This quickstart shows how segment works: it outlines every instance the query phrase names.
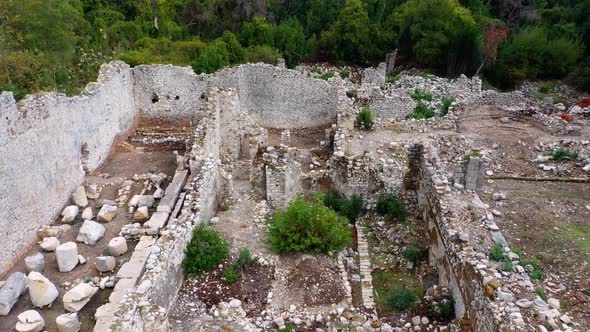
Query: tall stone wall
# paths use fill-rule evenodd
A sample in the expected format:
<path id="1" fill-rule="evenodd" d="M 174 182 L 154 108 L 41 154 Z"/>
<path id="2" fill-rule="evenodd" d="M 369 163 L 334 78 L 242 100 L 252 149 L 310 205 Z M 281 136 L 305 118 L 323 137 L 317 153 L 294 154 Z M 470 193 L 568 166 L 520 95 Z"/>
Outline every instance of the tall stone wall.
<path id="1" fill-rule="evenodd" d="M 97 83 L 89 83 L 81 95 L 72 98 L 55 92 L 32 95 L 17 103 L 10 92 L 0 93 L 0 161 L 0 226 L 2 241 L 0 253 L 0 271 L 7 269 L 10 263 L 26 245 L 34 240 L 37 228 L 49 223 L 60 213 L 62 208 L 84 177 L 83 162 L 88 171 L 93 169 L 106 159 L 116 136 L 126 130 L 132 123 L 135 112 L 132 84 L 133 78 L 129 66 L 121 62 L 112 62 L 101 67 Z M 83 147 L 88 151 L 82 154 Z"/>

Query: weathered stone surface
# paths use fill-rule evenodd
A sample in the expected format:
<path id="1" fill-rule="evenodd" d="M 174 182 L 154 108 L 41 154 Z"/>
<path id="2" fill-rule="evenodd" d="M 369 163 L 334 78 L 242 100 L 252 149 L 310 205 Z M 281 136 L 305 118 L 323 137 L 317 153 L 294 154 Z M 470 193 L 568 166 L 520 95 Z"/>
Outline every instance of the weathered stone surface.
<path id="1" fill-rule="evenodd" d="M 74 193 L 72 196 L 72 200 L 74 204 L 82 208 L 84 208 L 88 205 L 88 201 L 86 193 L 84 186 L 80 186 Z"/>
<path id="2" fill-rule="evenodd" d="M 168 219 L 170 214 L 167 212 L 157 212 L 153 213 L 150 219 L 142 226 L 147 229 L 146 232 L 149 235 L 157 235 L 160 229 L 162 229 L 165 225 Z"/>
<path id="3" fill-rule="evenodd" d="M 116 257 L 121 255 L 127 252 L 128 248 L 126 240 L 124 237 L 115 237 L 109 241 L 108 248 L 108 250 L 109 254 Z"/>
<path id="4" fill-rule="evenodd" d="M 93 295 L 100 289 L 84 282 L 79 284 L 64 294 L 63 299 L 64 308 L 68 311 L 73 312 L 77 312 L 81 310 L 90 300 Z"/>
<path id="5" fill-rule="evenodd" d="M 93 207 L 88 206 L 83 210 L 82 215 L 81 214 L 82 219 L 86 220 L 90 220 L 94 218 L 94 214 L 92 208 Z"/>
<path id="6" fill-rule="evenodd" d="M 90 199 L 97 199 L 99 196 L 98 189 L 96 184 L 90 184 L 87 189 L 86 194 L 87 192 L 87 198 Z"/>
<path id="7" fill-rule="evenodd" d="M 20 272 L 15 272 L 10 275 L 7 279 L 5 284 L 0 290 L 0 316 L 8 315 L 10 311 L 14 305 L 18 300 L 20 296 L 25 290 L 27 286 L 27 280 L 26 275 Z"/>
<path id="8" fill-rule="evenodd" d="M 77 216 L 79 212 L 79 207 L 75 205 L 69 205 L 71 206 L 67 206 L 61 213 L 62 217 L 62 222 L 65 223 L 70 223 L 74 221 Z"/>
<path id="9" fill-rule="evenodd" d="M 24 261 L 25 261 L 25 265 L 27 272 L 35 271 L 36 272 L 43 272 L 43 271 L 45 267 L 45 261 L 44 257 L 42 253 L 36 253 L 36 254 L 29 256 L 26 257 Z"/>
<path id="10" fill-rule="evenodd" d="M 29 289 L 29 293 L 33 304 L 36 307 L 42 307 L 50 304 L 57 298 L 59 294 L 57 289 L 53 283 L 46 278 L 41 274 L 37 272 L 31 272 L 28 276 L 27 284 Z"/>
<path id="11" fill-rule="evenodd" d="M 40 247 L 44 250 L 50 252 L 55 250 L 60 244 L 59 240 L 55 237 L 45 237 L 47 238 L 43 238 L 42 242 L 40 243 Z"/>
<path id="12" fill-rule="evenodd" d="M 95 245 L 97 241 L 101 239 L 104 235 L 106 230 L 104 226 L 98 223 L 91 220 L 85 220 L 77 236 L 76 241 L 84 243 L 88 245 Z"/>
<path id="13" fill-rule="evenodd" d="M 75 268 L 79 261 L 78 255 L 77 244 L 73 242 L 67 242 L 62 244 L 56 248 L 56 256 L 58 267 L 60 272 L 69 272 Z"/>
<path id="14" fill-rule="evenodd" d="M 100 221 L 105 222 L 111 222 L 115 217 L 117 213 L 117 208 L 116 206 L 108 205 L 104 204 L 101 208 L 97 215 L 97 219 Z"/>
<path id="15" fill-rule="evenodd" d="M 140 207 L 135 211 L 133 219 L 135 220 L 133 221 L 139 221 L 139 222 L 147 220 L 149 218 L 149 214 L 148 207 L 144 206 L 143 206 L 141 207 Z"/>
<path id="16" fill-rule="evenodd" d="M 45 326 L 45 322 L 42 316 L 35 310 L 28 310 L 18 315 L 18 321 L 15 327 L 16 331 L 21 332 L 37 332 L 42 331 Z"/>
<path id="17" fill-rule="evenodd" d="M 77 313 L 70 313 L 66 314 L 59 315 L 56 319 L 56 324 L 59 332 L 76 332 L 80 331 L 81 325 L 80 321 L 79 321 Z"/>
<path id="18" fill-rule="evenodd" d="M 98 271 L 101 272 L 109 272 L 113 270 L 116 266 L 116 261 L 114 257 L 112 256 L 100 256 L 96 258 L 95 265 Z"/>

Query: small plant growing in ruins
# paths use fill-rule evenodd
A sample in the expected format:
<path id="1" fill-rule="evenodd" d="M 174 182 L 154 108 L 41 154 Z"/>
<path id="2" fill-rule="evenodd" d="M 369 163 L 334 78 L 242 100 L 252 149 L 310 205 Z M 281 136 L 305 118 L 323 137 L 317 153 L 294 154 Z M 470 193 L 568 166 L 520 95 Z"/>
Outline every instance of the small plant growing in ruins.
<path id="1" fill-rule="evenodd" d="M 480 150 L 471 150 L 470 152 L 464 155 L 463 160 L 467 161 L 471 159 L 472 158 L 477 158 L 481 157 L 481 153 Z"/>
<path id="2" fill-rule="evenodd" d="M 378 196 L 376 207 L 376 212 L 381 215 L 385 216 L 392 220 L 403 221 L 407 218 L 407 211 L 404 205 L 395 195 L 388 193 L 383 193 Z"/>
<path id="3" fill-rule="evenodd" d="M 385 301 L 386 306 L 390 309 L 399 311 L 403 311 L 409 308 L 417 301 L 418 297 L 415 291 L 411 289 L 404 288 L 398 287 L 394 287 L 390 289 Z"/>
<path id="4" fill-rule="evenodd" d="M 539 88 L 539 92 L 545 94 L 547 94 L 555 92 L 556 88 L 555 84 L 553 83 L 548 83 L 541 85 Z"/>
<path id="5" fill-rule="evenodd" d="M 278 329 L 278 332 L 295 332 L 295 325 L 291 322 L 289 322 L 285 327 Z"/>
<path id="6" fill-rule="evenodd" d="M 435 114 L 433 109 L 427 106 L 420 100 L 421 101 L 418 101 L 411 116 L 413 119 L 420 120 L 425 119 L 432 118 Z"/>
<path id="7" fill-rule="evenodd" d="M 236 282 L 241 279 L 241 275 L 240 271 L 236 270 L 234 266 L 230 265 L 231 266 L 226 267 L 223 272 L 224 278 L 228 283 L 232 284 Z"/>
<path id="8" fill-rule="evenodd" d="M 350 75 L 351 74 L 347 71 L 341 71 L 340 73 L 340 77 L 344 79 L 349 77 Z"/>
<path id="9" fill-rule="evenodd" d="M 546 300 L 547 298 L 546 293 L 544 289 L 545 288 L 540 287 L 536 287 L 535 290 L 535 292 L 541 299 Z"/>
<path id="10" fill-rule="evenodd" d="M 268 230 L 271 247 L 274 252 L 279 253 L 299 252 L 310 253 L 324 253 L 341 250 L 352 241 L 351 234 L 346 218 L 337 215 L 335 211 L 325 206 L 323 194 L 317 194 L 314 201 L 305 200 L 302 195 L 298 195 L 296 199 L 290 203 L 286 209 L 277 211 L 270 220 Z"/>
<path id="11" fill-rule="evenodd" d="M 352 99 L 353 98 L 358 99 L 358 95 L 356 91 L 352 90 L 346 92 L 347 97 Z"/>
<path id="12" fill-rule="evenodd" d="M 489 252 L 489 258 L 495 261 L 502 261 L 504 257 L 504 248 L 501 244 L 497 243 L 491 247 L 491 248 Z"/>
<path id="13" fill-rule="evenodd" d="M 190 275 L 199 274 L 203 272 L 210 271 L 224 261 L 229 255 L 229 244 L 213 229 L 203 225 L 201 225 L 193 230 L 193 236 L 186 249 L 186 256 L 182 263 L 182 266 L 186 275 Z"/>
<path id="14" fill-rule="evenodd" d="M 371 129 L 373 125 L 373 117 L 372 113 L 368 108 L 364 108 L 357 114 L 355 124 L 358 128 L 365 129 Z"/>
<path id="15" fill-rule="evenodd" d="M 529 277 L 533 280 L 542 280 L 544 277 L 544 269 L 543 269 L 539 260 L 535 258 L 531 259 L 523 258 L 521 258 L 520 263 L 520 265 L 524 266 L 527 270 L 529 273 Z"/>
<path id="16" fill-rule="evenodd" d="M 239 255 L 235 265 L 238 269 L 242 269 L 255 265 L 257 261 L 256 259 L 252 257 L 251 252 L 246 248 L 242 248 L 239 253 Z"/>
<path id="17" fill-rule="evenodd" d="M 451 105 L 455 100 L 452 96 L 444 96 L 442 100 L 442 104 L 440 114 L 441 117 L 446 116 Z"/>
<path id="18" fill-rule="evenodd" d="M 557 149 L 552 152 L 551 157 L 552 160 L 560 162 L 561 161 L 575 160 L 578 158 L 578 154 L 574 152 L 572 152 L 562 149 Z"/>
<path id="19" fill-rule="evenodd" d="M 438 302 L 431 304 L 429 310 L 429 316 L 430 318 L 439 322 L 448 322 L 452 321 L 455 317 L 454 302 L 452 298 L 448 299 L 444 299 Z"/>
<path id="20" fill-rule="evenodd" d="M 400 79 L 399 75 L 393 75 L 386 78 L 385 83 L 389 83 L 391 84 L 396 83 Z"/>
<path id="21" fill-rule="evenodd" d="M 503 271 L 508 272 L 514 272 L 514 270 L 512 262 L 508 257 L 504 257 L 503 261 Z"/>
<path id="22" fill-rule="evenodd" d="M 364 204 L 362 196 L 355 194 L 348 198 L 342 197 L 337 191 L 332 191 L 325 194 L 324 199 L 324 205 L 332 209 L 338 213 L 338 214 L 346 217 L 350 223 L 355 223 L 362 213 Z"/>
<path id="23" fill-rule="evenodd" d="M 410 95 L 412 99 L 416 101 L 417 102 L 424 100 L 428 101 L 432 101 L 433 97 L 432 94 L 431 94 L 420 89 L 416 88 L 412 94 Z"/>
<path id="24" fill-rule="evenodd" d="M 425 258 L 427 253 L 425 249 L 413 245 L 409 245 L 407 249 L 402 252 L 403 257 L 407 260 L 415 264 Z"/>
<path id="25" fill-rule="evenodd" d="M 327 72 L 329 73 L 325 73 L 320 76 L 321 79 L 326 80 L 327 80 L 335 76 L 336 75 L 332 72 Z"/>

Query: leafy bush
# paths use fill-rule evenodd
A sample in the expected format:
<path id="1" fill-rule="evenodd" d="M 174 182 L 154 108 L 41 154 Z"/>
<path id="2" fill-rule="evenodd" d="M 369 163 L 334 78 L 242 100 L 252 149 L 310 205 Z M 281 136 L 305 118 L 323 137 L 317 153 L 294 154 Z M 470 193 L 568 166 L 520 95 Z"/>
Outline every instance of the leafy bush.
<path id="1" fill-rule="evenodd" d="M 328 72 L 323 74 L 319 77 L 322 78 L 320 79 L 327 80 L 335 76 L 336 75 L 332 72 Z"/>
<path id="2" fill-rule="evenodd" d="M 394 287 L 390 289 L 385 301 L 386 306 L 390 309 L 394 309 L 398 311 L 403 311 L 409 308 L 417 301 L 418 297 L 415 291 L 410 289 L 398 287 Z"/>
<path id="3" fill-rule="evenodd" d="M 503 262 L 503 271 L 508 272 L 514 272 L 514 270 L 512 262 L 508 257 L 504 257 Z"/>
<path id="4" fill-rule="evenodd" d="M 372 113 L 369 109 L 365 108 L 364 108 L 357 114 L 355 123 L 357 127 L 361 128 L 368 129 L 372 128 L 373 124 L 373 117 Z"/>
<path id="5" fill-rule="evenodd" d="M 394 75 L 387 77 L 385 81 L 385 83 L 389 83 L 392 84 L 398 81 L 399 80 L 399 76 L 397 75 Z"/>
<path id="6" fill-rule="evenodd" d="M 403 257 L 407 260 L 415 264 L 425 258 L 427 253 L 425 249 L 421 248 L 412 245 L 402 252 Z"/>
<path id="7" fill-rule="evenodd" d="M 275 65 L 279 57 L 281 56 L 279 51 L 275 49 L 270 46 L 264 45 L 257 45 L 255 46 L 249 46 L 246 50 L 245 58 L 247 62 L 252 63 L 256 63 L 261 62 Z"/>
<path id="8" fill-rule="evenodd" d="M 253 258 L 250 251 L 246 248 L 242 248 L 239 253 L 238 259 L 235 263 L 236 268 L 241 269 L 252 266 L 256 264 L 256 259 Z"/>
<path id="9" fill-rule="evenodd" d="M 451 96 L 446 96 L 442 98 L 442 103 L 440 115 L 442 117 L 446 115 L 451 105 L 454 101 L 454 98 Z"/>
<path id="10" fill-rule="evenodd" d="M 572 152 L 562 149 L 557 149 L 553 151 L 551 155 L 551 159 L 555 161 L 560 161 L 575 160 L 578 158 L 578 154 L 574 152 Z"/>
<path id="11" fill-rule="evenodd" d="M 193 230 L 193 236 L 186 249 L 186 256 L 182 263 L 182 266 L 186 275 L 199 274 L 203 272 L 210 271 L 221 263 L 229 256 L 229 245 L 216 231 L 204 225 L 201 225 Z"/>
<path id="12" fill-rule="evenodd" d="M 344 79 L 349 77 L 350 75 L 351 74 L 347 71 L 341 71 L 340 73 L 340 77 Z"/>
<path id="13" fill-rule="evenodd" d="M 236 270 L 234 266 L 232 265 L 227 267 L 226 267 L 224 271 L 224 278 L 228 283 L 232 284 L 236 282 L 241 278 L 241 274 L 240 271 Z"/>
<path id="14" fill-rule="evenodd" d="M 497 243 L 493 245 L 490 250 L 489 255 L 490 258 L 496 261 L 501 261 L 504 257 L 504 248 L 501 244 Z"/>
<path id="15" fill-rule="evenodd" d="M 350 223 L 355 223 L 362 212 L 364 203 L 363 202 L 362 196 L 354 194 L 349 198 L 342 197 L 337 191 L 332 191 L 325 194 L 324 199 L 324 205 L 332 209 L 341 215 L 346 217 Z"/>
<path id="16" fill-rule="evenodd" d="M 289 205 L 285 210 L 278 210 L 269 222 L 269 240 L 273 251 L 279 253 L 297 252 L 318 253 L 325 253 L 336 250 L 341 250 L 351 242 L 351 235 L 350 230 L 347 226 L 346 218 L 338 216 L 335 211 L 325 206 L 323 202 L 324 198 L 322 194 L 317 194 L 315 201 L 307 201 L 300 195 L 293 201 Z"/>
<path id="17" fill-rule="evenodd" d="M 230 64 L 230 55 L 227 49 L 226 44 L 220 40 L 215 42 L 208 44 L 202 49 L 199 56 L 193 61 L 192 66 L 196 73 L 212 73 Z"/>
<path id="18" fill-rule="evenodd" d="M 540 287 L 536 287 L 535 290 L 536 294 L 540 297 L 542 298 L 540 299 L 546 300 L 547 298 L 546 293 L 544 289 L 545 288 Z"/>
<path id="19" fill-rule="evenodd" d="M 376 210 L 378 214 L 386 216 L 392 220 L 403 221 L 407 218 L 407 211 L 404 205 L 395 195 L 388 193 L 383 193 L 378 196 L 378 198 L 376 206 Z"/>
<path id="20" fill-rule="evenodd" d="M 455 317 L 454 303 L 452 299 L 444 299 L 431 305 L 429 309 L 429 316 L 433 319 L 439 322 L 448 322 L 452 321 Z"/>
<path id="21" fill-rule="evenodd" d="M 531 266 L 533 270 L 529 272 L 529 277 L 534 280 L 542 280 L 544 277 L 544 269 L 543 269 L 539 260 L 535 258 L 531 259 L 528 259 L 523 257 L 520 261 L 520 265 L 524 266 L 526 269 L 526 266 Z"/>
<path id="22" fill-rule="evenodd" d="M 481 157 L 481 153 L 480 150 L 471 150 L 470 152 L 465 155 L 464 154 L 463 160 L 467 161 L 471 159 L 472 158 L 477 158 Z"/>
<path id="23" fill-rule="evenodd" d="M 431 108 L 426 106 L 422 101 L 418 101 L 418 102 L 411 116 L 414 119 L 418 120 L 432 118 L 434 115 L 434 110 Z"/>
<path id="24" fill-rule="evenodd" d="M 419 101 L 424 100 L 428 101 L 432 101 L 433 97 L 432 94 L 426 92 L 419 89 L 415 89 L 413 93 L 410 95 L 412 99 L 418 102 Z"/>

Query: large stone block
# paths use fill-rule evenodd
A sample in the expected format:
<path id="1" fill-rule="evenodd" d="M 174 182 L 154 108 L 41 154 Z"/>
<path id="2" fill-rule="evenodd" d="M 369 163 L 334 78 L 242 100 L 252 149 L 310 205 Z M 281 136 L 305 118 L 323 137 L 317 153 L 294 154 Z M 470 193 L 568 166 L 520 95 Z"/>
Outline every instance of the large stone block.
<path id="1" fill-rule="evenodd" d="M 70 313 L 66 314 L 59 315 L 56 319 L 56 324 L 59 332 L 76 332 L 80 331 L 81 326 L 81 322 L 79 321 L 77 313 Z"/>
<path id="2" fill-rule="evenodd" d="M 109 254 L 116 257 L 121 255 L 127 252 L 128 249 L 126 239 L 123 237 L 115 237 L 109 241 L 108 248 L 108 250 Z"/>
<path id="3" fill-rule="evenodd" d="M 70 223 L 74 221 L 77 216 L 79 212 L 79 207 L 75 205 L 72 205 L 65 207 L 61 214 L 62 216 L 62 222 L 65 223 Z"/>
<path id="4" fill-rule="evenodd" d="M 62 244 L 56 248 L 56 256 L 58 267 L 60 272 L 69 272 L 75 268 L 79 261 L 78 255 L 77 244 L 73 242 L 67 242 Z"/>
<path id="5" fill-rule="evenodd" d="M 100 288 L 92 286 L 90 284 L 82 282 L 64 294 L 63 299 L 64 308 L 70 312 L 78 312 L 89 302 L 91 298 Z"/>
<path id="6" fill-rule="evenodd" d="M 112 256 L 100 256 L 96 258 L 95 265 L 98 271 L 101 272 L 108 272 L 113 271 L 116 266 L 116 261 L 114 257 Z"/>
<path id="7" fill-rule="evenodd" d="M 43 272 L 43 271 L 45 267 L 45 261 L 44 257 L 42 253 L 36 253 L 36 254 L 29 256 L 28 255 L 25 259 L 25 265 L 27 272 L 35 271 L 36 272 Z"/>
<path id="8" fill-rule="evenodd" d="M 88 205 L 88 201 L 86 193 L 84 186 L 80 186 L 74 193 L 72 196 L 72 200 L 74 204 L 82 208 L 84 208 Z"/>
<path id="9" fill-rule="evenodd" d="M 53 283 L 46 278 L 41 274 L 37 272 L 31 272 L 28 276 L 27 284 L 29 289 L 29 293 L 33 304 L 36 307 L 42 307 L 50 304 L 57 298 L 59 294 L 57 289 Z"/>
<path id="10" fill-rule="evenodd" d="M 11 274 L 6 281 L 6 283 L 0 290 L 0 315 L 8 315 L 10 311 L 14 305 L 18 300 L 20 296 L 25 290 L 27 286 L 27 280 L 26 275 L 20 272 L 16 272 Z"/>
<path id="11" fill-rule="evenodd" d="M 104 226 L 96 222 L 89 220 L 85 220 L 77 236 L 76 241 L 84 243 L 88 245 L 95 245 L 104 235 L 106 230 Z"/>
<path id="12" fill-rule="evenodd" d="M 18 321 L 15 327 L 16 331 L 21 332 L 38 332 L 42 331 L 45 326 L 45 322 L 42 316 L 35 310 L 28 310 L 18 315 Z"/>
<path id="13" fill-rule="evenodd" d="M 101 208 L 97 215 L 97 219 L 100 221 L 105 222 L 110 222 L 114 219 L 117 214 L 117 208 L 116 206 L 108 205 L 104 204 Z"/>

